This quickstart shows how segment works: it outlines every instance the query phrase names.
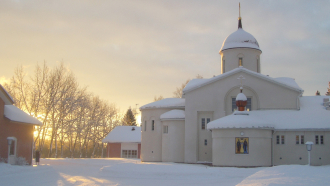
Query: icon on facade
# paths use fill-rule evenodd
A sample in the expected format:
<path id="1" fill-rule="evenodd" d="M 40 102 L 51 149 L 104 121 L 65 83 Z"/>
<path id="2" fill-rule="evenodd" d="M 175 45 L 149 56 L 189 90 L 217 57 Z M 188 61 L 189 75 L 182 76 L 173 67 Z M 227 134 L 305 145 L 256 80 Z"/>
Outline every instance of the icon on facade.
<path id="1" fill-rule="evenodd" d="M 249 154 L 249 138 L 242 138 L 236 137 L 235 140 L 235 154 Z"/>

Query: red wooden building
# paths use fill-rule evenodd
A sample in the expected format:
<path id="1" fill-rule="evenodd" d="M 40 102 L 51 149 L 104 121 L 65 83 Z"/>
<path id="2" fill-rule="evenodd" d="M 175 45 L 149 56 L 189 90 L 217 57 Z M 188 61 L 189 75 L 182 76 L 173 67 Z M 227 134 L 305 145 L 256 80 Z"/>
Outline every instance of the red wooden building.
<path id="1" fill-rule="evenodd" d="M 140 127 L 130 126 L 118 126 L 110 132 L 102 141 L 103 143 L 107 143 L 107 157 L 112 158 L 140 158 L 141 146 L 141 129 Z"/>
<path id="2" fill-rule="evenodd" d="M 40 121 L 21 110 L 12 104 L 15 102 L 5 89 L 0 85 L 0 158 L 8 159 L 8 163 L 12 164 L 16 164 L 17 158 L 20 157 L 24 158 L 28 164 L 32 164 L 33 152 L 33 148 L 34 138 L 33 140 L 34 125 L 43 125 Z"/>

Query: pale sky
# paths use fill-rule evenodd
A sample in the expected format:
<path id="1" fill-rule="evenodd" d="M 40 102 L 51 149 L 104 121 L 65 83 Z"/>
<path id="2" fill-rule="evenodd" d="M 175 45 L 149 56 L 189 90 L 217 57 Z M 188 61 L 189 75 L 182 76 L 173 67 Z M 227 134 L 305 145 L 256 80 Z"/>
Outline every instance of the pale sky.
<path id="1" fill-rule="evenodd" d="M 88 90 L 103 99 L 115 104 L 124 112 L 129 106 L 138 107 L 153 101 L 154 96 L 172 97 L 174 90 L 189 78 L 194 78 L 198 73 L 207 79 L 220 74 L 220 58 L 219 51 L 225 38 L 237 29 L 238 7 L 238 1 L 202 0 L 133 0 L 129 1 L 125 0 L 58 0 L 54 1 L 44 0 L 0 0 L 0 82 L 12 77 L 17 66 L 23 65 L 28 73 L 32 74 L 36 64 L 42 64 L 44 60 L 52 68 L 61 61 L 74 72 L 81 86 L 88 86 Z M 314 95 L 317 89 L 324 95 L 330 79 L 329 69 L 330 37 L 330 1 L 288 0 L 252 0 L 250 1 L 241 1 L 241 13 L 243 29 L 253 35 L 257 40 L 262 51 L 261 60 L 261 73 L 273 77 L 290 77 L 295 78 L 300 87 L 305 90 L 304 95 Z"/>

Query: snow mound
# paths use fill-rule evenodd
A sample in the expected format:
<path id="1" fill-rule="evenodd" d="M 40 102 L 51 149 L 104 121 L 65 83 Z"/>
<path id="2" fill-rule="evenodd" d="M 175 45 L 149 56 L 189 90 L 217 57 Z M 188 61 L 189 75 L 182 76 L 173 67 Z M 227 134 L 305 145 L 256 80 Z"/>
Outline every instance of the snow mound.
<path id="1" fill-rule="evenodd" d="M 176 110 L 172 110 L 165 113 L 160 116 L 160 119 L 163 120 L 184 120 L 185 118 L 185 111 L 183 110 L 178 110 L 174 109 Z"/>
<path id="2" fill-rule="evenodd" d="M 246 98 L 245 94 L 241 93 L 239 93 L 236 98 L 236 101 L 239 101 L 237 100 L 242 101 L 246 101 L 247 100 L 247 96 Z"/>

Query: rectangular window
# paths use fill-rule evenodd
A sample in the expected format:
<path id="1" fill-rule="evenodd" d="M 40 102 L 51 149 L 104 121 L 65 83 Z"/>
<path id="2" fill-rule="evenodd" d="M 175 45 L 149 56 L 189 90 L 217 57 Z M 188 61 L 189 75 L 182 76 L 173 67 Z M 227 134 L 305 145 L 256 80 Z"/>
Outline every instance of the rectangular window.
<path id="1" fill-rule="evenodd" d="M 299 135 L 296 135 L 296 144 L 299 144 Z"/>
<path id="2" fill-rule="evenodd" d="M 304 144 L 304 135 L 301 135 L 301 139 L 299 140 L 301 140 L 301 144 Z"/>
<path id="3" fill-rule="evenodd" d="M 315 137 L 315 144 L 319 144 L 319 136 L 317 134 Z"/>
<path id="4" fill-rule="evenodd" d="M 210 118 L 207 118 L 207 123 L 206 121 L 207 125 L 210 121 Z"/>
<path id="5" fill-rule="evenodd" d="M 122 150 L 122 158 L 137 158 L 137 150 Z"/>
<path id="6" fill-rule="evenodd" d="M 122 150 L 122 156 L 123 158 L 127 158 L 128 153 L 127 150 Z"/>
<path id="7" fill-rule="evenodd" d="M 155 126 L 154 120 L 152 120 L 152 131 L 154 131 L 154 124 Z"/>
<path id="8" fill-rule="evenodd" d="M 137 150 L 132 150 L 132 158 L 137 158 Z"/>
<path id="9" fill-rule="evenodd" d="M 283 135 L 281 135 L 281 144 L 285 144 L 285 136 Z"/>
<path id="10" fill-rule="evenodd" d="M 257 72 L 260 73 L 260 68 L 259 59 L 257 59 Z"/>
<path id="11" fill-rule="evenodd" d="M 251 111 L 252 109 L 252 107 L 251 98 L 247 98 L 247 102 L 246 109 L 247 111 Z"/>
<path id="12" fill-rule="evenodd" d="M 324 144 L 323 135 L 320 135 L 320 144 Z"/>
<path id="13" fill-rule="evenodd" d="M 163 133 L 167 134 L 168 132 L 168 126 L 163 126 Z"/>
<path id="14" fill-rule="evenodd" d="M 247 111 L 251 111 L 252 109 L 252 98 L 247 98 L 247 102 L 246 109 Z M 232 112 L 236 111 L 237 109 L 236 102 L 236 98 L 232 98 Z"/>
<path id="15" fill-rule="evenodd" d="M 239 66 L 243 66 L 243 62 L 242 58 L 239 58 Z"/>
<path id="16" fill-rule="evenodd" d="M 132 158 L 132 151 L 130 150 L 128 150 L 128 158 Z"/>
<path id="17" fill-rule="evenodd" d="M 147 121 L 145 121 L 144 127 L 144 131 L 146 131 L 147 125 Z"/>
<path id="18" fill-rule="evenodd" d="M 202 118 L 201 123 L 201 129 L 204 130 L 205 130 L 205 118 Z"/>
<path id="19" fill-rule="evenodd" d="M 15 140 L 12 140 L 10 147 L 10 150 L 9 155 L 15 155 Z"/>
<path id="20" fill-rule="evenodd" d="M 207 139 L 204 140 L 204 145 L 207 146 Z"/>
<path id="21" fill-rule="evenodd" d="M 278 134 L 276 137 L 276 144 L 280 144 L 280 138 Z"/>

